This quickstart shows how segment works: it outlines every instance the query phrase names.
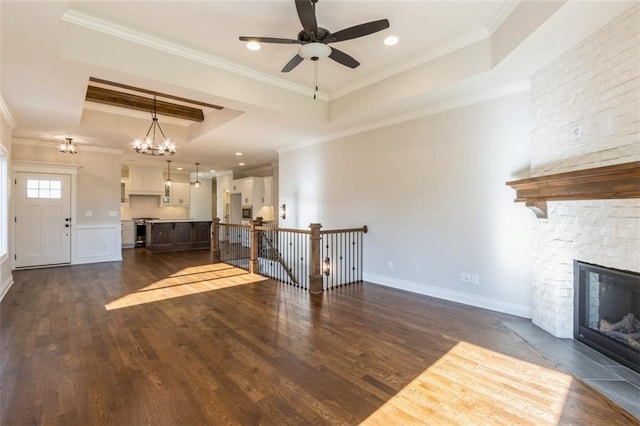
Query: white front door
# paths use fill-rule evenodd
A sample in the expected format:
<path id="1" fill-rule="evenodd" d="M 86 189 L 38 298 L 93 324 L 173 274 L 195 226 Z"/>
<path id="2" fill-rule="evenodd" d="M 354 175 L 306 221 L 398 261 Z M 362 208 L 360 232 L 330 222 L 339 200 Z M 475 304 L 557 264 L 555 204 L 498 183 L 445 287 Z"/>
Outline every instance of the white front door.
<path id="1" fill-rule="evenodd" d="M 15 268 L 63 264 L 69 264 L 71 257 L 71 212 L 70 175 L 59 174 L 15 172 Z"/>

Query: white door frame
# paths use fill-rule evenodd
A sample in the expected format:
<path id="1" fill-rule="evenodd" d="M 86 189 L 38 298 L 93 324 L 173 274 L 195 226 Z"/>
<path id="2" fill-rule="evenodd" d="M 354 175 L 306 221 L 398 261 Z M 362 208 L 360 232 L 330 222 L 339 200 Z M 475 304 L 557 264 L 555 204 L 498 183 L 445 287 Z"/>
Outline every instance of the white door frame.
<path id="1" fill-rule="evenodd" d="M 40 162 L 15 160 L 11 162 L 11 175 L 13 180 L 17 179 L 15 172 L 64 174 L 70 175 L 71 187 L 70 186 L 71 203 L 71 211 L 72 222 L 70 238 L 71 250 L 71 265 L 76 257 L 75 235 L 75 231 L 77 220 L 77 178 L 78 170 L 83 166 L 72 164 L 44 163 Z M 15 219 L 11 224 L 11 236 L 12 240 L 11 255 L 11 264 L 12 270 L 15 270 L 15 240 L 16 236 L 15 227 Z M 11 195 L 11 216 L 15 217 L 15 196 Z M 10 188 L 16 188 L 13 183 Z"/>

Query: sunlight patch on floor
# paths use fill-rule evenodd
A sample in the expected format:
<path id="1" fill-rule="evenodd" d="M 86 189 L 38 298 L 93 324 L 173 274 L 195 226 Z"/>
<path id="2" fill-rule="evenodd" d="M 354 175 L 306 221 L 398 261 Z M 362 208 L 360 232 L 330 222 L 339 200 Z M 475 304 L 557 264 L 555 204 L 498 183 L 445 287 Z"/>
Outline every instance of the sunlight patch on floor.
<path id="1" fill-rule="evenodd" d="M 241 269 L 218 263 L 185 268 L 167 277 L 117 299 L 105 305 L 106 310 L 118 309 L 180 297 L 242 285 L 259 282 L 267 279 L 259 275 L 249 273 Z"/>
<path id="2" fill-rule="evenodd" d="M 431 425 L 442 424 L 484 424 L 525 425 L 558 424 L 572 380 L 571 376 L 483 348 L 466 342 L 460 342 L 371 415 L 362 424 L 370 425 L 427 423 Z"/>

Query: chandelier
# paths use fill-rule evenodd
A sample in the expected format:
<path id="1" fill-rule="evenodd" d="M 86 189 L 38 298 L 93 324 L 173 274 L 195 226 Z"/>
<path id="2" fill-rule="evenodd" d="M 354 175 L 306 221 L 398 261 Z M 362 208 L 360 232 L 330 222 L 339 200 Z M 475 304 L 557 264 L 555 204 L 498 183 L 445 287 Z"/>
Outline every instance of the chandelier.
<path id="1" fill-rule="evenodd" d="M 62 153 L 76 154 L 78 151 L 77 152 L 77 147 L 76 145 L 72 143 L 72 138 L 65 138 L 65 142 L 62 142 L 59 147 L 59 151 Z"/>
<path id="2" fill-rule="evenodd" d="M 152 122 L 145 136 L 144 140 L 136 139 L 135 140 L 133 145 L 136 152 L 141 154 L 155 156 L 169 156 L 175 154 L 176 150 L 175 144 L 168 139 L 161 128 L 157 118 L 156 105 L 156 96 L 154 95 L 151 115 L 152 113 Z M 156 137 L 156 127 L 162 137 L 162 142 L 157 146 L 155 142 Z"/>

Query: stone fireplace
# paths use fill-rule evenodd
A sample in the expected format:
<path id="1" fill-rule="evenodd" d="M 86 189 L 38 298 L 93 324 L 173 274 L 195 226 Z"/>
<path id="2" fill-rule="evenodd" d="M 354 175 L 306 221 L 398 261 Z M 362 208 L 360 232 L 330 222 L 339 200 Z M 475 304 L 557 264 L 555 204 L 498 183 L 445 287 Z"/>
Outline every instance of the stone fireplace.
<path id="1" fill-rule="evenodd" d="M 636 3 L 618 17 L 531 76 L 531 106 L 532 120 L 530 173 L 533 178 L 640 161 L 640 110 L 637 103 L 640 98 L 640 8 Z M 574 260 L 624 271 L 640 272 L 640 200 L 636 198 L 576 198 L 560 200 L 550 198 L 546 205 L 546 217 L 535 220 L 533 227 L 533 247 L 532 322 L 556 337 L 573 338 L 574 332 Z M 636 180 L 636 187 L 640 187 L 640 180 Z"/>

